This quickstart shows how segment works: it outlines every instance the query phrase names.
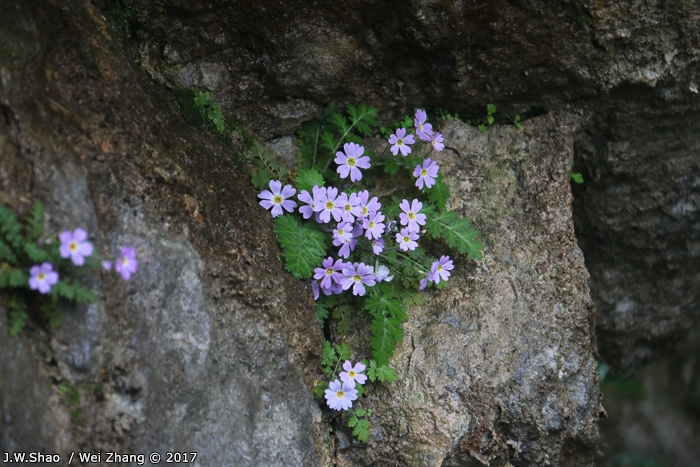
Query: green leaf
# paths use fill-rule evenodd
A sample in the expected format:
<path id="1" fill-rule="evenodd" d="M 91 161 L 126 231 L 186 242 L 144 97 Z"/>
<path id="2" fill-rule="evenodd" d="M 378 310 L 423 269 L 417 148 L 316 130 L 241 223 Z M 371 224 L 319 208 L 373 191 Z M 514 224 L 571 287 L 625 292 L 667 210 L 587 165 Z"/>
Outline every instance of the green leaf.
<path id="1" fill-rule="evenodd" d="M 393 354 L 396 344 L 402 340 L 403 334 L 402 323 L 408 318 L 401 300 L 390 298 L 382 294 L 375 293 L 366 300 L 365 306 L 372 316 L 372 322 L 370 326 L 372 333 L 372 337 L 370 344 L 373 349 L 373 356 L 379 365 L 388 364 L 389 360 Z"/>
<path id="2" fill-rule="evenodd" d="M 429 201 L 435 204 L 439 209 L 445 209 L 447 199 L 450 197 L 450 192 L 449 188 L 446 183 L 442 179 L 442 175 L 439 175 L 434 186 L 429 189 L 428 196 Z"/>
<path id="3" fill-rule="evenodd" d="M 16 251 L 21 248 L 22 238 L 21 233 L 22 227 L 14 212 L 4 206 L 0 206 L 0 231 L 4 236 L 6 243 Z"/>
<path id="4" fill-rule="evenodd" d="M 480 234 L 477 230 L 471 228 L 469 219 L 460 218 L 455 211 L 439 211 L 433 216 L 428 217 L 426 225 L 427 230 L 435 237 L 443 238 L 450 247 L 455 248 L 462 254 L 467 254 L 470 259 L 482 259 L 481 251 L 484 245 L 474 239 Z"/>
<path id="5" fill-rule="evenodd" d="M 9 333 L 11 337 L 17 336 L 25 326 L 28 319 L 28 315 L 24 309 L 15 309 L 10 311 L 9 316 L 9 327 L 10 325 Z"/>
<path id="6" fill-rule="evenodd" d="M 208 103 L 210 99 L 210 93 L 208 92 L 203 92 L 200 90 L 195 90 L 194 93 L 194 102 L 196 106 L 201 108 L 203 109 Z"/>
<path id="7" fill-rule="evenodd" d="M 324 343 L 322 354 L 322 365 L 327 367 L 335 365 L 336 359 L 336 353 L 330 342 L 326 340 Z"/>
<path id="8" fill-rule="evenodd" d="M 376 370 L 376 378 L 381 382 L 390 382 L 397 381 L 398 377 L 393 369 L 387 365 L 380 365 Z"/>
<path id="9" fill-rule="evenodd" d="M 337 353 L 338 357 L 338 360 L 348 360 L 351 356 L 351 349 L 347 343 L 343 342 L 339 344 L 336 344 L 335 349 Z"/>
<path id="10" fill-rule="evenodd" d="M 285 268 L 298 279 L 307 279 L 311 278 L 314 268 L 320 265 L 327 249 L 326 236 L 311 223 L 300 224 L 294 216 L 288 215 L 282 215 L 275 219 L 276 228 L 274 230 L 278 237 L 279 242 L 282 248 L 282 254 L 285 259 Z"/>
<path id="11" fill-rule="evenodd" d="M 496 106 L 492 104 L 488 104 L 487 107 L 487 111 L 488 115 L 492 115 L 496 113 Z"/>
<path id="12" fill-rule="evenodd" d="M 321 326 L 325 325 L 324 324 L 325 319 L 327 318 L 329 314 L 329 310 L 322 304 L 317 302 L 315 310 L 315 317 Z"/>
<path id="13" fill-rule="evenodd" d="M 96 298 L 92 292 L 86 287 L 81 284 L 73 282 L 68 279 L 60 279 L 59 282 L 52 287 L 50 294 L 59 296 L 78 303 L 92 303 L 96 301 Z"/>
<path id="14" fill-rule="evenodd" d="M 29 274 L 21 269 L 13 267 L 10 267 L 6 265 L 2 265 L 0 268 L 0 287 L 23 287 L 28 286 Z"/>
<path id="15" fill-rule="evenodd" d="M 322 175 L 314 167 L 309 169 L 303 169 L 299 171 L 297 176 L 294 181 L 298 192 L 301 192 L 303 190 L 307 190 L 311 194 L 314 186 L 323 187 L 325 182 Z"/>
<path id="16" fill-rule="evenodd" d="M 44 250 L 40 249 L 33 243 L 24 243 L 24 250 L 28 257 L 34 262 L 38 263 L 42 263 L 47 261 L 51 261 L 51 254 Z"/>
<path id="17" fill-rule="evenodd" d="M 25 236 L 27 241 L 34 242 L 40 238 L 44 233 L 44 226 L 43 222 L 44 218 L 44 209 L 42 203 L 36 202 L 32 207 L 25 226 Z"/>
<path id="18" fill-rule="evenodd" d="M 578 184 L 583 184 L 584 182 L 583 177 L 581 173 L 571 173 L 570 176 L 571 180 Z"/>
<path id="19" fill-rule="evenodd" d="M 388 157 L 384 158 L 384 172 L 390 175 L 396 175 L 401 167 L 395 159 L 394 157 Z"/>
<path id="20" fill-rule="evenodd" d="M 0 261 L 7 261 L 12 264 L 16 265 L 19 263 L 18 259 L 13 250 L 10 246 L 1 239 L 0 240 Z"/>

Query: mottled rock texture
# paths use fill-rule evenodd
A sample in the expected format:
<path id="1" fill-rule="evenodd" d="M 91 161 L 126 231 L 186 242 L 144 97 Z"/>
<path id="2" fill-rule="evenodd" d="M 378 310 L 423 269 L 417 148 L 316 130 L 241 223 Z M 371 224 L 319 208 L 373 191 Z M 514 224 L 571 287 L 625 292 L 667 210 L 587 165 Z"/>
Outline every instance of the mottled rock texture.
<path id="1" fill-rule="evenodd" d="M 568 172 L 574 158 L 587 180 L 578 192 L 576 222 L 592 281 L 598 351 L 612 366 L 630 373 L 681 337 L 697 319 L 698 179 L 700 8 L 696 1 L 454 1 L 368 2 L 119 0 L 3 2 L 0 24 L 0 202 L 23 212 L 35 199 L 46 203 L 50 230 L 86 226 L 101 254 L 114 254 L 121 244 L 135 244 L 142 265 L 138 275 L 128 284 L 109 274 L 90 278 L 100 300 L 93 306 L 66 310 L 66 324 L 51 333 L 33 328 L 18 339 L 0 339 L 0 439 L 2 450 L 198 450 L 202 465 L 586 465 L 594 462 L 599 401 L 589 339 L 587 275 L 573 237 Z M 522 130 L 499 124 L 483 134 L 457 123 L 444 129 L 458 153 L 440 154 L 453 191 L 452 206 L 473 220 L 487 246 L 483 262 L 458 261 L 453 287 L 413 310 L 394 362 L 401 379 L 371 396 L 379 404 L 368 445 L 347 444 L 341 435 L 331 437 L 309 392 L 317 373 L 322 333 L 313 320 L 310 290 L 283 272 L 269 215 L 259 208 L 247 179 L 240 133 L 222 135 L 190 125 L 183 88 L 210 90 L 226 114 L 288 156 L 294 149 L 294 132 L 330 101 L 374 104 L 388 120 L 411 112 L 415 106 L 443 107 L 466 116 L 483 117 L 487 102 L 498 105 L 497 123 L 509 124 L 518 113 L 526 121 Z"/>

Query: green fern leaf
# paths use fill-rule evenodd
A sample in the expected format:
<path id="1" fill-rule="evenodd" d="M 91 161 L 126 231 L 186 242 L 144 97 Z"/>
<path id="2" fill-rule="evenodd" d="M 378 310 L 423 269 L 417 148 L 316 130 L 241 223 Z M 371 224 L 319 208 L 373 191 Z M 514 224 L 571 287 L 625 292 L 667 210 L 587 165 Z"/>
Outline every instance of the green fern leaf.
<path id="1" fill-rule="evenodd" d="M 17 257 L 14 252 L 12 248 L 1 239 L 0 240 L 0 261 L 6 261 L 16 266 L 19 262 Z"/>
<path id="2" fill-rule="evenodd" d="M 315 310 L 315 317 L 321 326 L 323 326 L 325 320 L 328 316 L 329 315 L 329 311 L 323 304 L 319 303 L 317 303 Z"/>
<path id="3" fill-rule="evenodd" d="M 403 333 L 402 324 L 407 318 L 405 308 L 400 300 L 392 298 L 388 298 L 385 294 L 378 293 L 374 293 L 365 301 L 365 308 L 369 311 L 372 316 L 372 322 L 370 326 L 372 333 L 372 338 L 370 342 L 373 349 L 373 356 L 379 365 L 388 364 L 389 360 L 393 354 L 395 345 L 403 339 Z"/>
<path id="4" fill-rule="evenodd" d="M 481 251 L 484 245 L 475 240 L 479 232 L 471 227 L 469 219 L 460 218 L 455 211 L 441 211 L 430 217 L 429 216 L 426 225 L 427 230 L 435 237 L 443 238 L 449 246 L 455 248 L 462 254 L 467 254 L 470 259 L 482 259 Z"/>
<path id="5" fill-rule="evenodd" d="M 282 215 L 275 219 L 276 227 L 274 231 L 278 236 L 279 242 L 282 248 L 282 254 L 285 259 L 285 268 L 298 279 L 306 279 L 311 278 L 314 268 L 320 265 L 327 249 L 326 236 L 311 223 L 300 224 L 295 217 L 288 215 Z"/>
<path id="6" fill-rule="evenodd" d="M 27 241 L 33 242 L 39 239 L 44 233 L 44 226 L 43 222 L 44 214 L 44 209 L 42 203 L 36 202 L 32 207 L 28 217 L 25 228 L 25 236 Z"/>
<path id="7" fill-rule="evenodd" d="M 300 192 L 303 190 L 307 190 L 310 194 L 312 191 L 314 186 L 324 186 L 324 179 L 322 175 L 314 168 L 308 169 L 303 169 L 299 171 L 297 176 L 294 181 L 298 192 Z"/>
<path id="8" fill-rule="evenodd" d="M 450 192 L 449 188 L 446 183 L 442 179 L 441 174 L 436 180 L 435 185 L 429 189 L 428 196 L 429 201 L 433 203 L 439 208 L 444 210 L 446 206 L 446 201 L 450 196 Z"/>
<path id="9" fill-rule="evenodd" d="M 0 206 L 0 232 L 4 235 L 6 243 L 8 243 L 15 251 L 21 249 L 22 238 L 21 233 L 22 227 L 18 220 L 16 215 L 9 209 L 3 206 Z"/>

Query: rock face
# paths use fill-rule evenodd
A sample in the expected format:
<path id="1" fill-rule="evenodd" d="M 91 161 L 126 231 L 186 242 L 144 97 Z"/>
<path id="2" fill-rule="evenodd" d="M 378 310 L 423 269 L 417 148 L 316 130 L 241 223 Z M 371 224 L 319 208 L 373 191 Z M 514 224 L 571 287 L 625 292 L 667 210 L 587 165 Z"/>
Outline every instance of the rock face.
<path id="1" fill-rule="evenodd" d="M 340 465 L 430 465 L 461 466 L 515 463 L 526 465 L 585 465 L 593 462 L 596 442 L 599 398 L 594 361 L 590 353 L 588 275 L 575 239 L 570 211 L 569 171 L 577 120 L 569 114 L 532 118 L 520 131 L 513 126 L 496 128 L 486 133 L 458 122 L 443 128 L 445 138 L 458 153 L 444 151 L 435 157 L 455 195 L 451 200 L 452 208 L 475 220 L 488 247 L 483 263 L 459 261 L 450 281 L 452 287 L 431 295 L 424 306 L 410 308 L 410 320 L 405 326 L 405 339 L 393 361 L 400 377 L 370 401 L 377 409 L 372 440 L 367 447 L 354 445 L 339 454 Z"/>
<path id="2" fill-rule="evenodd" d="M 93 2 L 54 0 L 4 3 L 0 31 L 0 202 L 22 212 L 36 199 L 47 205 L 47 227 L 54 231 L 83 225 L 102 255 L 114 255 L 123 244 L 136 246 L 140 263 L 139 275 L 129 282 L 105 273 L 89 279 L 100 298 L 95 305 L 66 310 L 66 324 L 49 333 L 36 328 L 17 339 L 0 339 L 1 450 L 198 451 L 200 465 L 582 465 L 594 463 L 599 405 L 596 374 L 590 350 L 588 277 L 573 235 L 568 175 L 573 158 L 587 179 L 578 192 L 576 222 L 592 281 L 598 350 L 614 366 L 629 373 L 681 336 L 697 318 L 698 170 L 700 7 L 692 0 L 653 2 L 584 0 L 553 2 L 275 2 L 97 0 Z M 181 95 L 185 87 L 210 91 L 226 114 L 285 154 L 293 154 L 295 131 L 330 101 L 374 104 L 391 120 L 427 104 L 481 117 L 488 102 L 498 104 L 497 123 L 510 123 L 517 113 L 527 120 L 522 129 L 498 124 L 484 134 L 459 123 L 443 128 L 457 153 L 442 152 L 440 162 L 453 192 L 452 206 L 474 222 L 488 248 L 483 262 L 458 261 L 453 286 L 411 310 L 404 341 L 393 361 L 401 380 L 383 387 L 367 401 L 378 404 L 369 444 L 346 444 L 341 433 L 331 439 L 310 390 L 317 375 L 323 333 L 314 320 L 310 289 L 284 274 L 269 215 L 258 207 L 246 171 L 241 133 L 223 136 L 191 126 Z M 6 312 L 0 309 L 0 333 L 6 334 Z"/>

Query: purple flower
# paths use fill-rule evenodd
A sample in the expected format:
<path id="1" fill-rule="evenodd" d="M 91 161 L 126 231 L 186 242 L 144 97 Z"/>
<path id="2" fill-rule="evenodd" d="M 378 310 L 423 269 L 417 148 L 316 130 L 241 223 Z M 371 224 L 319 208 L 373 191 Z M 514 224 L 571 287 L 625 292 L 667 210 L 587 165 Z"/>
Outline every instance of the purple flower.
<path id="1" fill-rule="evenodd" d="M 381 282 L 384 281 L 389 282 L 393 280 L 394 276 L 389 276 L 390 272 L 389 268 L 387 266 L 383 265 L 378 265 L 376 270 L 375 273 L 375 277 L 377 282 Z"/>
<path id="2" fill-rule="evenodd" d="M 315 271 L 314 279 L 321 280 L 321 287 L 329 289 L 331 288 L 333 282 L 340 283 L 340 280 L 344 277 L 341 271 L 344 264 L 339 258 L 335 263 L 332 257 L 329 257 L 322 262 L 322 268 L 315 268 L 314 273 Z"/>
<path id="3" fill-rule="evenodd" d="M 300 214 L 302 214 L 303 218 L 306 219 L 310 218 L 314 213 L 314 200 L 307 190 L 302 190 L 297 196 L 298 200 L 303 203 L 307 204 L 300 206 L 298 210 Z M 314 189 L 318 188 L 317 185 Z"/>
<path id="4" fill-rule="evenodd" d="M 336 157 L 334 161 L 339 165 L 337 171 L 343 179 L 350 176 L 352 182 L 358 181 L 362 179 L 362 174 L 360 168 L 365 169 L 370 168 L 370 158 L 367 156 L 362 156 L 365 148 L 355 143 L 344 143 L 344 153 L 340 151 L 336 153 Z"/>
<path id="5" fill-rule="evenodd" d="M 445 146 L 443 143 L 444 139 L 442 134 L 438 132 L 438 133 L 434 134 L 430 142 L 434 149 L 439 152 L 443 150 Z"/>
<path id="6" fill-rule="evenodd" d="M 360 384 L 360 385 L 364 385 L 367 379 L 367 375 L 361 374 L 366 368 L 366 367 L 362 362 L 358 362 L 353 366 L 350 360 L 346 360 L 343 365 L 344 372 L 339 373 L 340 380 L 344 382 L 349 382 L 353 383 L 353 388 L 356 382 Z"/>
<path id="7" fill-rule="evenodd" d="M 344 211 L 337 201 L 338 188 L 328 187 L 323 192 L 319 191 L 319 196 L 316 201 L 314 209 L 319 215 L 319 219 L 324 223 L 330 222 L 331 215 L 336 222 L 340 221 Z"/>
<path id="8" fill-rule="evenodd" d="M 426 275 L 420 282 L 419 287 L 419 291 L 420 291 L 424 290 L 427 286 L 428 282 L 428 278 Z"/>
<path id="9" fill-rule="evenodd" d="M 439 260 L 434 262 L 431 266 L 430 274 L 428 276 L 429 280 L 433 281 L 437 284 L 441 281 L 439 280 L 447 281 L 450 276 L 450 271 L 454 269 L 453 261 L 447 256 L 442 256 Z"/>
<path id="10" fill-rule="evenodd" d="M 86 257 L 90 256 L 93 252 L 93 245 L 89 242 L 85 241 L 87 237 L 87 232 L 81 228 L 77 228 L 72 234 L 70 231 L 64 231 L 59 234 L 59 239 L 61 243 L 59 250 L 61 257 L 66 258 L 70 258 L 74 265 L 79 266 L 83 265 Z"/>
<path id="11" fill-rule="evenodd" d="M 390 149 L 393 155 L 397 155 L 399 150 L 404 157 L 408 154 L 412 152 L 412 149 L 407 145 L 416 143 L 413 135 L 406 135 L 406 128 L 401 128 L 396 131 L 396 133 L 391 135 L 388 142 L 393 145 Z"/>
<path id="12" fill-rule="evenodd" d="M 109 271 L 111 270 L 113 265 L 111 261 L 107 260 L 103 260 L 101 264 L 104 271 Z"/>
<path id="13" fill-rule="evenodd" d="M 329 389 L 325 389 L 325 396 L 328 405 L 331 409 L 340 411 L 341 410 L 346 410 L 352 407 L 352 401 L 357 400 L 358 394 L 354 382 L 342 382 L 337 379 L 329 383 Z"/>
<path id="14" fill-rule="evenodd" d="M 50 291 L 51 287 L 57 283 L 59 279 L 59 274 L 53 270 L 52 264 L 48 262 L 45 262 L 40 265 L 34 265 L 30 270 L 30 277 L 28 283 L 31 290 L 38 290 L 41 294 L 46 294 Z"/>
<path id="15" fill-rule="evenodd" d="M 419 237 L 418 233 L 411 231 L 407 228 L 403 228 L 400 232 L 396 234 L 396 239 L 399 244 L 400 249 L 405 251 L 414 250 L 418 247 L 418 243 L 416 241 Z"/>
<path id="16" fill-rule="evenodd" d="M 358 193 L 359 201 L 359 207 L 361 208 L 360 217 L 367 217 L 371 213 L 377 211 L 381 209 L 381 204 L 376 196 L 369 199 L 370 194 L 366 189 Z"/>
<path id="17" fill-rule="evenodd" d="M 416 135 L 422 140 L 427 141 L 431 141 L 431 137 L 433 133 L 431 124 L 426 122 L 427 116 L 426 112 L 420 109 L 417 109 L 415 115 L 414 121 L 414 125 L 416 129 Z"/>
<path id="18" fill-rule="evenodd" d="M 384 248 L 384 240 L 380 238 L 372 241 L 372 248 L 375 255 L 378 255 L 382 253 Z"/>
<path id="19" fill-rule="evenodd" d="M 342 270 L 344 277 L 341 281 L 341 283 L 343 290 L 347 290 L 351 287 L 353 287 L 353 295 L 357 295 L 364 296 L 365 292 L 365 285 L 370 286 L 375 286 L 375 278 L 372 267 L 369 266 L 363 263 L 351 263 L 347 262 L 344 266 Z"/>
<path id="20" fill-rule="evenodd" d="M 342 220 L 346 222 L 353 223 L 355 222 L 355 218 L 361 215 L 362 209 L 360 205 L 360 201 L 359 197 L 356 193 L 352 193 L 349 197 L 346 193 L 341 193 L 338 198 L 337 204 L 342 208 L 343 213 Z"/>
<path id="21" fill-rule="evenodd" d="M 425 225 L 426 221 L 426 214 L 419 214 L 419 212 L 423 206 L 419 200 L 415 199 L 412 201 L 410 207 L 407 200 L 405 199 L 401 202 L 400 207 L 403 211 L 399 216 L 401 225 L 407 226 L 409 231 L 416 232 L 420 231 L 419 225 Z"/>
<path id="22" fill-rule="evenodd" d="M 340 222 L 337 226 L 337 228 L 333 230 L 333 243 L 335 246 L 339 246 L 345 243 L 353 238 L 353 225 L 349 223 L 345 222 Z"/>
<path id="23" fill-rule="evenodd" d="M 293 212 L 294 208 L 298 205 L 296 202 L 290 199 L 297 191 L 290 185 L 286 185 L 282 188 L 281 182 L 277 180 L 272 180 L 268 183 L 271 191 L 264 190 L 257 196 L 263 200 L 258 203 L 266 209 L 271 209 L 272 218 L 275 218 L 284 213 L 283 208 L 289 212 Z"/>
<path id="24" fill-rule="evenodd" d="M 375 239 L 379 239 L 385 230 L 385 224 L 381 221 L 384 221 L 385 217 L 380 211 L 375 211 L 364 218 L 362 226 L 366 230 L 365 233 L 366 238 L 370 240 L 374 238 Z"/>
<path id="25" fill-rule="evenodd" d="M 417 187 L 422 190 L 424 183 L 426 188 L 431 188 L 435 183 L 435 179 L 438 173 L 439 167 L 436 162 L 429 158 L 424 160 L 422 165 L 417 165 L 414 170 L 413 175 L 418 178 L 416 182 Z"/>
<path id="26" fill-rule="evenodd" d="M 124 280 L 129 280 L 131 275 L 136 272 L 138 265 L 136 258 L 136 251 L 134 247 L 126 246 L 121 248 L 121 255 L 119 259 L 115 262 L 115 271 L 121 274 Z"/>

